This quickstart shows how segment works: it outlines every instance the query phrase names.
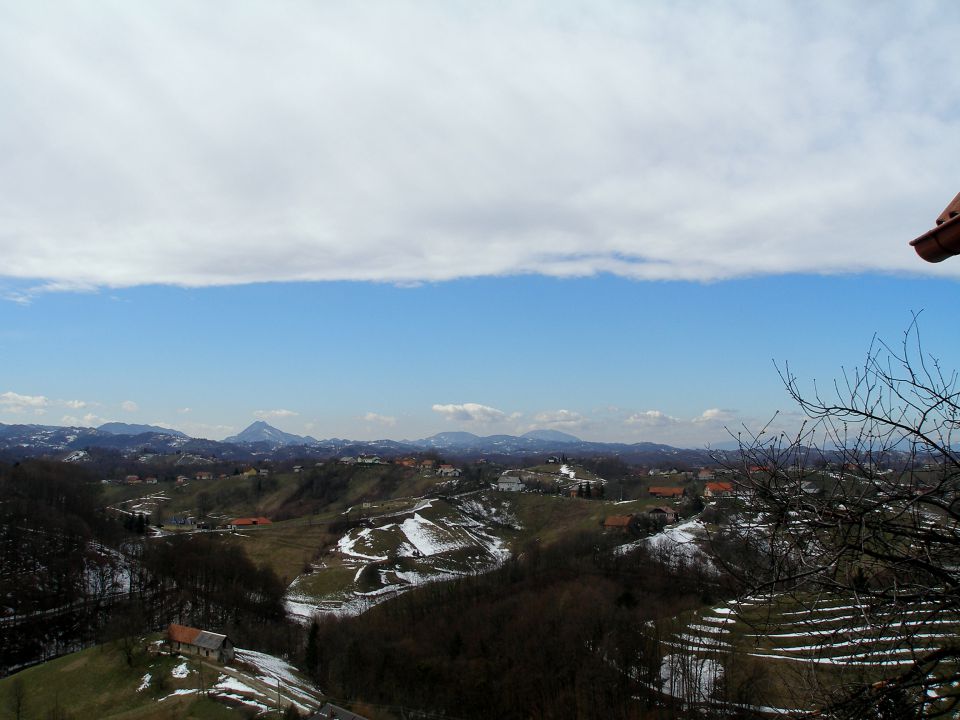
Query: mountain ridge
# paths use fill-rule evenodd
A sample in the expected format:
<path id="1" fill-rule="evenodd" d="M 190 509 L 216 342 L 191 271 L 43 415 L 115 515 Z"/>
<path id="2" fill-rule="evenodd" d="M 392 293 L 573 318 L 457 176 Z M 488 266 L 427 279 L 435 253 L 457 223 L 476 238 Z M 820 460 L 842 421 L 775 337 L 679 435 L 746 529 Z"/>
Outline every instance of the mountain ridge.
<path id="1" fill-rule="evenodd" d="M 546 434 L 533 431 L 522 436 L 504 435 L 481 436 L 465 431 L 447 431 L 417 440 L 353 440 L 341 438 L 322 440 L 284 432 L 263 421 L 256 421 L 242 431 L 221 441 L 199 439 L 153 431 L 136 435 L 114 434 L 95 428 L 31 425 L 0 425 L 0 452 L 6 458 L 14 461 L 24 457 L 54 457 L 71 451 L 99 448 L 125 453 L 186 454 L 224 461 L 253 462 L 264 460 L 324 459 L 346 455 L 377 455 L 390 457 L 432 452 L 453 460 L 467 462 L 480 459 L 507 462 L 532 456 L 617 457 L 625 462 L 654 467 L 695 466 L 714 464 L 730 451 L 718 449 L 692 449 L 648 442 L 614 443 L 581 440 L 565 433 L 554 431 Z"/>
<path id="2" fill-rule="evenodd" d="M 266 443 L 282 446 L 315 444 L 319 442 L 314 437 L 297 435 L 280 430 L 261 420 L 256 420 L 238 434 L 226 437 L 222 442 L 235 444 L 240 443 Z"/>
<path id="3" fill-rule="evenodd" d="M 175 437 L 190 438 L 187 434 L 177 430 L 154 425 L 144 424 L 133 424 L 121 422 L 108 422 L 96 427 L 97 430 L 114 435 L 140 435 L 146 433 L 154 433 L 170 435 Z"/>

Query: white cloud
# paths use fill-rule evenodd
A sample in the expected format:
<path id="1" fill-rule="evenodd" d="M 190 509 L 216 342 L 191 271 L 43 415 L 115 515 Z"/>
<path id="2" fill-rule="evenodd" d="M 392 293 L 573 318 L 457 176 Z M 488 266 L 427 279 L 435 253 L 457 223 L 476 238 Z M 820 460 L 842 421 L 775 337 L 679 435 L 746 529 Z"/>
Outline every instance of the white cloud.
<path id="1" fill-rule="evenodd" d="M 74 409 L 82 409 L 88 406 L 87 402 L 80 400 L 67 400 L 62 403 L 67 407 Z"/>
<path id="2" fill-rule="evenodd" d="M 269 420 L 274 419 L 294 417 L 298 415 L 297 412 L 285 409 L 274 409 L 272 410 L 257 410 L 253 413 L 256 418 L 263 420 Z"/>
<path id="3" fill-rule="evenodd" d="M 955 190 L 955 159 L 960 153 L 960 123 L 952 101 L 960 92 L 953 54 L 959 21 L 953 4 L 936 2 L 904 10 L 896 3 L 640 3 L 600 0 L 585 9 L 552 2 L 475 5 L 410 2 L 343 5 L 295 0 L 289 3 L 203 4 L 180 2 L 61 7 L 39 2 L 10 4 L 0 25 L 0 94 L 5 100 L 0 145 L 7 149 L 0 171 L 0 242 L 5 274 L 58 290 L 159 283 L 197 286 L 277 280 L 365 279 L 407 282 L 526 272 L 563 276 L 608 272 L 634 278 L 712 279 L 787 272 L 907 271 L 960 276 L 960 263 L 922 264 L 904 243 L 928 228 Z"/>
<path id="4" fill-rule="evenodd" d="M 361 418 L 366 422 L 392 427 L 396 425 L 397 419 L 392 416 L 383 415 L 373 412 L 368 412 Z"/>
<path id="5" fill-rule="evenodd" d="M 496 408 L 475 403 L 465 403 L 461 404 L 434 404 L 431 409 L 449 421 L 456 421 L 468 423 L 487 424 L 500 422 L 517 417 L 517 415 L 510 415 Z"/>
<path id="6" fill-rule="evenodd" d="M 65 415 L 61 418 L 61 424 L 68 426 L 87 427 L 96 427 L 110 421 L 92 413 L 87 413 L 81 417 Z"/>
<path id="7" fill-rule="evenodd" d="M 710 422 L 719 423 L 727 423 L 731 421 L 735 418 L 735 411 L 716 408 L 711 408 L 706 410 L 698 417 L 693 420 L 693 422 L 704 423 Z"/>
<path id="8" fill-rule="evenodd" d="M 15 414 L 20 414 L 29 411 L 36 415 L 41 415 L 45 413 L 46 409 L 50 404 L 50 400 L 47 397 L 39 395 L 33 396 L 20 394 L 10 391 L 0 394 L 0 411 Z"/>
<path id="9" fill-rule="evenodd" d="M 122 402 L 120 406 L 123 411 L 132 413 L 138 411 L 139 407 L 137 403 L 131 400 L 127 400 Z"/>
<path id="10" fill-rule="evenodd" d="M 626 425 L 652 427 L 667 426 L 677 424 L 680 420 L 658 410 L 649 410 L 631 414 L 624 421 Z"/>
<path id="11" fill-rule="evenodd" d="M 544 411 L 534 416 L 534 424 L 530 429 L 545 428 L 564 430 L 578 430 L 589 426 L 590 422 L 587 418 L 578 412 L 563 409 L 553 411 Z"/>
<path id="12" fill-rule="evenodd" d="M 188 414 L 192 412 L 192 409 L 189 407 L 184 407 L 177 410 L 178 414 Z"/>

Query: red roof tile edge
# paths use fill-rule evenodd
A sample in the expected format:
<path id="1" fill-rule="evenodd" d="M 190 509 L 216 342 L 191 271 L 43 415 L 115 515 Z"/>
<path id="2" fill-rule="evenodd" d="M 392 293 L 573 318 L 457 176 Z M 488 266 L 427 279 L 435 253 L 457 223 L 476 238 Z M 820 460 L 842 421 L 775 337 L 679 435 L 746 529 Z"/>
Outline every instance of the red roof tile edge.
<path id="1" fill-rule="evenodd" d="M 942 261 L 952 256 L 960 254 L 960 194 L 958 194 L 937 219 L 937 226 L 910 242 L 919 256 L 924 260 L 933 263 Z"/>

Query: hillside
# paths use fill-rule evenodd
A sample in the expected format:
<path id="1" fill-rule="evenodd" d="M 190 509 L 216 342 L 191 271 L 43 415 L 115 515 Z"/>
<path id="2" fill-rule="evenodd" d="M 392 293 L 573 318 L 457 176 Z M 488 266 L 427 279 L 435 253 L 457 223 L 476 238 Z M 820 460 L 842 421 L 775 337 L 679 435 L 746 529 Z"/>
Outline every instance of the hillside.
<path id="1" fill-rule="evenodd" d="M 237 516 L 268 516 L 272 524 L 235 532 L 211 533 L 222 541 L 240 547 L 254 563 L 267 565 L 290 583 L 287 609 L 304 619 L 316 612 L 353 614 L 421 584 L 451 579 L 489 570 L 534 541 L 546 547 L 578 532 L 597 531 L 607 515 L 644 512 L 649 506 L 662 503 L 652 498 L 623 502 L 570 498 L 568 493 L 504 493 L 489 489 L 500 469 L 490 468 L 487 476 L 449 480 L 428 472 L 390 466 L 350 466 L 334 463 L 303 474 L 281 473 L 264 479 L 231 476 L 153 490 L 112 486 L 113 507 L 123 512 L 143 513 L 166 520 L 164 532 L 189 532 L 193 526 L 171 525 L 174 518 L 200 514 L 197 507 L 206 505 L 205 516 L 213 527 Z M 545 464 L 525 473 L 547 488 L 575 487 L 579 479 L 600 484 L 601 480 L 587 469 Z"/>
<path id="2" fill-rule="evenodd" d="M 94 718 L 114 718 L 125 720 L 165 720 L 172 717 L 200 720 L 224 720 L 248 718 L 293 705 L 301 713 L 317 710 L 322 696 L 318 689 L 284 661 L 266 654 L 238 649 L 235 662 L 222 666 L 193 657 L 162 654 L 159 636 L 153 636 L 136 642 L 132 649 L 132 663 L 128 664 L 126 649 L 122 642 L 98 646 L 32 667 L 0 681 L 0 694 L 8 707 L 17 687 L 21 688 L 23 717 Z"/>

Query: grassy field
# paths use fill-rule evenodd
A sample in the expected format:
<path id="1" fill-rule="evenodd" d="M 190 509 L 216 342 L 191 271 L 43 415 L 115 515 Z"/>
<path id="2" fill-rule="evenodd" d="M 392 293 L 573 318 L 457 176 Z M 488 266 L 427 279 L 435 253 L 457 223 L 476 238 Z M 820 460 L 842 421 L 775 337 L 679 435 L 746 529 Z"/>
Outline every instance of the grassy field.
<path id="1" fill-rule="evenodd" d="M 136 656 L 133 666 L 128 666 L 122 649 L 113 645 L 104 645 L 81 651 L 28 669 L 0 681 L 0 696 L 8 701 L 15 683 L 21 683 L 24 690 L 24 718 L 53 717 L 58 709 L 67 712 L 69 717 L 116 718 L 126 720 L 166 720 L 171 717 L 201 720 L 224 720 L 246 717 L 241 712 L 210 699 L 193 695 L 171 695 L 178 689 L 196 688 L 196 678 L 192 675 L 183 679 L 173 678 L 172 671 L 181 662 L 178 658 L 140 653 Z M 138 691 L 147 672 L 154 678 L 165 678 L 164 683 L 157 683 Z"/>
<path id="2" fill-rule="evenodd" d="M 312 518 L 293 520 L 231 533 L 224 536 L 224 541 L 241 547 L 250 559 L 256 564 L 268 566 L 280 577 L 291 581 L 308 567 L 336 541 L 337 536 L 330 534 L 327 525 L 321 521 Z"/>
<path id="3" fill-rule="evenodd" d="M 282 661 L 257 653 L 239 650 L 237 657 L 228 667 L 185 657 L 157 653 L 159 635 L 137 641 L 132 664 L 128 664 L 126 654 L 120 644 L 102 645 L 56 659 L 28 669 L 0 681 L 0 703 L 9 711 L 11 695 L 18 684 L 23 690 L 22 718 L 110 718 L 116 720 L 168 720 L 172 718 L 195 720 L 226 720 L 252 717 L 278 717 L 276 691 L 278 677 L 282 686 L 280 708 L 296 701 L 302 712 L 316 709 L 321 701 L 320 693 Z"/>

